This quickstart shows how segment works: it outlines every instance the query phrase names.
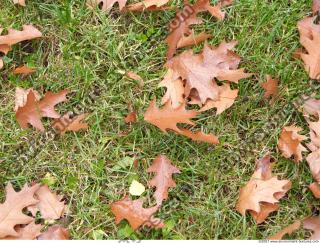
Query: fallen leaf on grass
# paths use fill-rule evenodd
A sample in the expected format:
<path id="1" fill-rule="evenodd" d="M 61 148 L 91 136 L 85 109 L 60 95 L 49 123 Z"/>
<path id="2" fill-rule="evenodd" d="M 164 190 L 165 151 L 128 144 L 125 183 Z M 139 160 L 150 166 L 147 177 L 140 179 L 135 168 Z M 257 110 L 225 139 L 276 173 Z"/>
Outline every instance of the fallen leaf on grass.
<path id="1" fill-rule="evenodd" d="M 16 230 L 18 234 L 19 235 L 15 237 L 13 236 L 8 236 L 3 239 L 4 240 L 35 240 L 41 233 L 41 231 L 44 226 L 40 224 L 35 224 L 35 222 L 33 221 L 27 225 L 23 227 L 20 226 L 16 227 Z"/>
<path id="2" fill-rule="evenodd" d="M 315 182 L 311 184 L 310 183 L 309 188 L 312 192 L 315 198 L 316 197 L 318 199 L 320 199 L 320 185 L 316 182 Z"/>
<path id="3" fill-rule="evenodd" d="M 320 9 L 320 0 L 313 0 L 312 9 L 313 14 L 316 14 Z"/>
<path id="4" fill-rule="evenodd" d="M 40 185 L 38 184 L 33 185 L 32 187 L 24 186 L 20 192 L 16 192 L 12 186 L 10 182 L 6 187 L 6 199 L 4 203 L 0 205 L 0 239 L 9 236 L 18 237 L 19 233 L 14 229 L 18 225 L 22 225 L 31 223 L 34 219 L 28 216 L 22 212 L 23 209 L 38 202 L 34 196 Z"/>
<path id="5" fill-rule="evenodd" d="M 144 185 L 135 180 L 133 180 L 131 184 L 129 189 L 129 193 L 134 196 L 138 196 L 142 195 L 145 190 L 145 189 Z"/>
<path id="6" fill-rule="evenodd" d="M 17 43 L 27 40 L 31 40 L 37 38 L 42 37 L 42 33 L 37 29 L 31 25 L 24 25 L 22 31 L 18 31 L 10 28 L 7 35 L 0 36 L 0 45 L 6 45 L 11 46 Z"/>
<path id="7" fill-rule="evenodd" d="M 172 178 L 172 175 L 176 173 L 180 173 L 180 171 L 177 167 L 173 166 L 171 162 L 167 157 L 163 155 L 159 155 L 153 162 L 151 166 L 147 169 L 147 172 L 152 173 L 156 173 L 155 177 L 150 181 L 149 182 L 149 183 L 152 187 L 156 187 L 156 190 L 153 196 L 156 200 L 157 206 L 161 206 L 163 201 L 167 199 L 168 197 L 168 189 L 176 186 L 176 184 Z"/>
<path id="8" fill-rule="evenodd" d="M 287 126 L 282 129 L 278 143 L 278 147 L 281 152 L 282 155 L 286 158 L 290 158 L 294 155 L 294 160 L 297 164 L 298 163 L 302 160 L 302 152 L 308 151 L 306 149 L 300 142 L 306 139 L 306 136 L 300 135 L 297 133 L 303 130 L 302 129 L 298 127 L 292 126 Z"/>
<path id="9" fill-rule="evenodd" d="M 30 74 L 35 72 L 36 70 L 34 68 L 30 68 L 26 66 L 19 66 L 21 67 L 17 67 L 13 72 L 15 74 Z"/>
<path id="10" fill-rule="evenodd" d="M 142 226 L 145 225 L 149 227 L 158 229 L 164 227 L 164 223 L 160 219 L 153 217 L 154 213 L 158 210 L 158 205 L 150 208 L 143 208 L 143 199 L 132 200 L 127 196 L 122 199 L 118 201 L 111 204 L 111 210 L 116 218 L 116 224 L 119 224 L 123 219 L 127 219 L 133 230 L 136 230 Z"/>
<path id="11" fill-rule="evenodd" d="M 212 37 L 211 33 L 210 35 L 204 32 L 199 33 L 201 34 L 195 35 L 193 30 L 190 35 L 186 36 L 183 36 L 179 41 L 177 45 L 177 48 L 181 48 L 195 45 L 199 44 L 203 42 Z"/>
<path id="12" fill-rule="evenodd" d="M 30 91 L 32 91 L 35 97 L 35 100 L 38 101 L 42 98 L 41 97 L 38 92 L 32 89 L 33 88 L 25 89 L 18 87 L 16 87 L 15 94 L 15 106 L 14 111 L 17 111 L 19 107 L 23 107 L 25 106 L 27 101 L 27 97 Z"/>
<path id="13" fill-rule="evenodd" d="M 304 101 L 303 106 L 303 110 L 304 112 L 307 116 L 312 115 L 318 115 L 319 112 L 320 114 L 320 100 L 315 99 L 310 97 L 305 97 L 307 96 L 303 97 Z"/>
<path id="14" fill-rule="evenodd" d="M 287 234 L 291 234 L 300 228 L 301 224 L 301 221 L 297 221 L 292 224 L 291 224 L 283 229 L 277 233 L 270 237 L 268 237 L 268 240 L 282 240 L 283 237 Z"/>
<path id="15" fill-rule="evenodd" d="M 38 238 L 38 240 L 68 240 L 70 239 L 70 235 L 68 230 L 60 225 L 52 225 L 54 226 L 50 226 L 47 231 L 41 234 Z"/>
<path id="16" fill-rule="evenodd" d="M 118 2 L 120 11 L 125 7 L 127 0 L 87 0 L 86 3 L 86 5 L 90 8 L 95 8 L 99 6 L 99 8 L 100 6 L 102 11 L 108 11 L 113 7 L 116 2 L 117 4 Z"/>
<path id="17" fill-rule="evenodd" d="M 258 224 L 263 223 L 271 212 L 278 210 L 278 202 L 286 193 L 291 187 L 291 182 L 288 180 L 278 180 L 276 176 L 272 176 L 271 166 L 270 161 L 270 156 L 266 156 L 261 159 L 257 161 L 256 169 L 250 180 L 245 187 L 241 188 L 239 198 L 236 207 L 237 211 L 241 213 L 244 217 L 247 210 L 253 216 Z"/>
<path id="18" fill-rule="evenodd" d="M 126 73 L 126 76 L 131 79 L 139 82 L 138 83 L 138 84 L 141 89 L 144 85 L 144 81 L 141 76 L 140 76 L 137 74 L 131 71 L 130 71 Z"/>
<path id="19" fill-rule="evenodd" d="M 262 88 L 265 90 L 264 97 L 266 99 L 271 98 L 269 97 L 275 98 L 277 96 L 278 92 L 278 80 L 274 79 L 269 75 L 267 75 L 267 81 L 261 84 Z"/>
<path id="20" fill-rule="evenodd" d="M 313 233 L 309 239 L 307 240 L 320 240 L 320 217 L 318 216 L 313 216 L 308 218 L 303 221 L 303 225 L 304 229 L 311 230 Z"/>
<path id="21" fill-rule="evenodd" d="M 178 123 L 182 123 L 190 125 L 195 125 L 190 119 L 194 118 L 198 113 L 197 111 L 193 110 L 186 110 L 183 104 L 177 110 L 172 107 L 170 102 L 166 103 L 161 109 L 157 108 L 155 100 L 151 102 L 149 107 L 144 115 L 144 120 L 156 126 L 164 132 L 167 133 L 167 130 L 172 130 L 179 134 L 187 136 L 194 140 L 208 142 L 212 142 L 212 144 L 218 144 L 218 139 L 213 135 L 211 135 L 212 140 L 206 138 L 204 139 L 204 134 L 200 133 L 193 134 L 189 132 L 185 129 L 182 129 L 177 126 Z"/>
<path id="22" fill-rule="evenodd" d="M 0 69 L 2 69 L 4 65 L 3 61 L 0 57 Z"/>
<path id="23" fill-rule="evenodd" d="M 26 6 L 25 0 L 13 0 L 13 1 L 14 4 L 18 4 L 24 7 Z"/>
<path id="24" fill-rule="evenodd" d="M 58 131 L 62 135 L 69 131 L 73 131 L 76 132 L 83 129 L 84 130 L 88 129 L 88 124 L 81 121 L 84 119 L 89 115 L 87 113 L 78 115 L 72 118 L 71 117 L 72 112 L 68 112 L 60 118 L 55 120 L 52 125 L 52 127 Z"/>
<path id="25" fill-rule="evenodd" d="M 163 10 L 169 8 L 164 6 L 165 5 L 170 1 L 168 0 L 146 0 L 133 4 L 131 4 L 125 7 L 124 10 L 125 11 L 135 12 L 139 12 L 147 10 L 153 10 L 151 11 L 158 10 Z"/>
<path id="26" fill-rule="evenodd" d="M 135 123 L 137 119 L 136 114 L 136 112 L 132 111 L 134 112 L 130 112 L 125 118 L 125 123 Z"/>

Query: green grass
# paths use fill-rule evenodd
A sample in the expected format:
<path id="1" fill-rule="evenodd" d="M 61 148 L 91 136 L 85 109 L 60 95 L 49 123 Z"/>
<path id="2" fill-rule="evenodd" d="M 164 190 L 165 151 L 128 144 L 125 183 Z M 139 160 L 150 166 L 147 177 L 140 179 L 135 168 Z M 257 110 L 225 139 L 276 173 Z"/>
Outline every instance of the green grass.
<path id="1" fill-rule="evenodd" d="M 243 58 L 240 66 L 257 75 L 239 82 L 239 96 L 232 107 L 218 117 L 213 110 L 202 114 L 196 120 L 200 128 L 207 132 L 212 132 L 220 137 L 221 144 L 216 146 L 194 142 L 171 133 L 167 135 L 143 121 L 143 114 L 152 98 L 162 96 L 165 92 L 157 87 L 165 72 L 164 64 L 167 45 L 163 42 L 168 32 L 168 24 L 175 11 L 131 14 L 119 14 L 116 8 L 108 14 L 87 9 L 83 0 L 58 1 L 54 0 L 27 0 L 27 8 L 15 6 L 8 0 L 0 0 L 0 26 L 6 29 L 13 28 L 21 29 L 22 25 L 32 23 L 43 32 L 45 38 L 15 45 L 13 51 L 5 58 L 6 68 L 0 71 L 0 145 L 0 201 L 4 201 L 4 187 L 10 181 L 18 188 L 24 184 L 42 180 L 48 172 L 57 180 L 51 188 L 64 195 L 68 203 L 70 212 L 63 222 L 68 226 L 74 239 L 90 239 L 102 237 L 106 239 L 124 238 L 131 233 L 126 220 L 116 226 L 109 205 L 127 194 L 131 180 L 136 178 L 145 185 L 152 176 L 145 171 L 157 154 L 166 154 L 182 172 L 175 176 L 177 187 L 170 190 L 169 197 L 157 215 L 168 223 L 167 229 L 137 232 L 136 238 L 143 239 L 264 239 L 295 220 L 311 215 L 320 205 L 307 188 L 312 179 L 305 160 L 298 165 L 280 156 L 276 146 L 281 128 L 285 125 L 295 124 L 304 128 L 304 135 L 308 132 L 303 116 L 290 103 L 304 93 L 310 94 L 309 79 L 300 61 L 293 58 L 294 51 L 300 47 L 296 22 L 311 12 L 311 0 L 235 0 L 234 4 L 226 9 L 227 17 L 222 23 L 207 14 L 202 14 L 204 24 L 197 26 L 197 31 L 207 31 L 214 36 L 208 43 L 216 45 L 224 39 L 240 41 L 235 51 Z M 57 91 L 67 88 L 73 91 L 69 101 L 58 106 L 59 112 L 65 112 L 86 101 L 89 93 L 97 86 L 101 94 L 94 104 L 85 105 L 83 111 L 91 111 L 89 118 L 90 128 L 87 132 L 71 133 L 49 140 L 26 162 L 15 157 L 19 148 L 28 151 L 30 140 L 40 140 L 42 135 L 31 129 L 24 131 L 19 128 L 13 111 L 14 103 L 14 91 L 16 86 L 31 87 L 39 91 Z M 262 225 L 256 225 L 250 215 L 245 218 L 235 211 L 235 205 L 240 189 L 249 179 L 253 172 L 255 161 L 269 150 L 277 161 L 273 170 L 282 178 L 290 178 L 294 186 L 280 203 L 280 210 L 272 215 Z M 265 102 L 260 84 L 264 82 L 266 73 L 280 79 L 280 98 L 273 106 Z M 38 72 L 25 78 L 12 75 L 12 66 L 21 64 L 37 67 Z M 139 157 L 139 168 L 113 170 L 114 166 L 126 157 Z M 124 124 L 128 101 L 132 103 L 139 116 L 138 122 L 131 126 Z M 124 77 L 124 71 L 135 71 L 145 79 L 145 86 L 139 90 L 137 83 Z M 152 190 L 148 189 L 144 195 L 150 206 Z M 284 109 L 288 112 L 286 117 L 276 118 Z M 182 1 L 173 1 L 171 6 L 181 6 Z M 256 133 L 264 133 L 263 139 L 256 139 Z M 302 238 L 305 232 L 301 232 L 294 236 Z M 125 131 L 129 133 L 125 136 L 118 135 Z M 273 127 L 269 127 L 270 122 L 276 123 Z M 48 129 L 50 121 L 44 124 Z M 193 50 L 200 50 L 199 46 Z"/>

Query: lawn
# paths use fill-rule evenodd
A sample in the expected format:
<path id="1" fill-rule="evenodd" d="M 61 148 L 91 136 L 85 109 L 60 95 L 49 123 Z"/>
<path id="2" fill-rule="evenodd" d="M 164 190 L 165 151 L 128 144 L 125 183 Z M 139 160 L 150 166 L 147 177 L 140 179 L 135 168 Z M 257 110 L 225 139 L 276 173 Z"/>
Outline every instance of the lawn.
<path id="1" fill-rule="evenodd" d="M 291 103 L 303 94 L 313 93 L 308 75 L 304 70 L 302 62 L 293 57 L 294 51 L 300 47 L 296 22 L 311 13 L 311 0 L 236 0 L 232 6 L 226 8 L 227 18 L 219 23 L 207 13 L 202 14 L 205 23 L 196 27 L 196 31 L 205 31 L 214 35 L 209 44 L 216 45 L 223 40 L 239 40 L 236 51 L 242 58 L 241 66 L 256 75 L 239 82 L 239 96 L 234 105 L 219 116 L 212 110 L 201 114 L 196 120 L 202 130 L 219 136 L 220 144 L 215 146 L 204 143 L 198 143 L 172 133 L 165 134 L 143 120 L 143 115 L 153 97 L 161 98 L 166 90 L 157 88 L 166 70 L 164 66 L 167 47 L 164 40 L 168 33 L 168 23 L 175 14 L 174 10 L 152 12 L 120 14 L 115 6 L 110 13 L 87 9 L 84 0 L 28 0 L 26 9 L 13 4 L 11 0 L 0 0 L 0 26 L 6 29 L 11 28 L 21 29 L 23 24 L 34 24 L 45 36 L 40 39 L 15 45 L 14 50 L 5 57 L 5 68 L 0 71 L 0 202 L 4 201 L 4 187 L 10 181 L 17 188 L 34 181 L 48 182 L 51 188 L 65 196 L 70 212 L 61 223 L 68 227 L 73 239 L 115 239 L 128 237 L 142 239 L 264 239 L 296 220 L 318 212 L 319 204 L 307 187 L 313 181 L 306 160 L 298 164 L 281 156 L 276 146 L 281 128 L 285 125 L 295 124 L 304 128 L 303 134 L 308 135 L 307 125 L 299 109 Z M 165 220 L 167 227 L 161 230 L 143 230 L 133 234 L 126 220 L 117 225 L 109 205 L 127 194 L 131 182 L 134 178 L 146 186 L 152 175 L 146 171 L 157 154 L 165 154 L 182 172 L 174 177 L 178 187 L 169 190 L 169 198 L 156 215 Z M 26 88 L 32 87 L 42 93 L 49 90 L 56 92 L 66 88 L 72 91 L 68 102 L 58 105 L 58 110 L 63 113 L 77 107 L 90 114 L 87 120 L 90 125 L 90 130 L 48 138 L 32 129 L 22 130 L 17 123 L 13 109 L 16 86 Z M 289 178 L 294 185 L 280 204 L 280 210 L 272 214 L 262 225 L 257 225 L 250 216 L 243 217 L 234 209 L 240 188 L 248 181 L 254 171 L 255 161 L 269 151 L 276 160 L 274 172 L 282 178 Z M 267 73 L 280 80 L 280 98 L 272 105 L 264 100 L 261 85 Z M 12 74 L 12 66 L 24 64 L 38 68 L 35 74 L 23 77 Z M 128 112 L 128 102 L 132 104 L 138 115 L 138 123 L 125 125 L 124 118 Z M 143 89 L 124 75 L 126 71 L 134 71 L 144 78 L 145 83 Z M 139 159 L 139 167 L 116 168 L 117 164 L 134 157 Z M 94 91 L 99 94 L 95 102 L 88 102 L 88 95 Z M 143 196 L 150 202 L 153 189 L 148 189 Z M 170 6 L 182 6 L 182 1 L 171 1 Z M 31 147 L 36 151 L 29 153 L 31 141 L 35 141 L 39 144 Z M 303 237 L 303 231 L 298 231 L 293 237 Z M 203 45 L 195 46 L 193 51 L 199 51 Z M 45 125 L 48 131 L 50 123 L 47 119 Z M 27 161 L 20 157 L 27 153 Z"/>

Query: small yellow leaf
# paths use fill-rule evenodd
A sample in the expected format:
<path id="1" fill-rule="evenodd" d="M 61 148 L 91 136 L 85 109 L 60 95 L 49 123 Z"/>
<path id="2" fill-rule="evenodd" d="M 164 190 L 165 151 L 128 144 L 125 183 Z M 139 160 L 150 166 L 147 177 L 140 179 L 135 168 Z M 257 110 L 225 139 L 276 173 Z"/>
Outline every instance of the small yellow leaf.
<path id="1" fill-rule="evenodd" d="M 137 181 L 135 180 L 133 180 L 131 184 L 129 189 L 129 193 L 134 196 L 138 196 L 142 195 L 145 190 L 145 186 Z"/>

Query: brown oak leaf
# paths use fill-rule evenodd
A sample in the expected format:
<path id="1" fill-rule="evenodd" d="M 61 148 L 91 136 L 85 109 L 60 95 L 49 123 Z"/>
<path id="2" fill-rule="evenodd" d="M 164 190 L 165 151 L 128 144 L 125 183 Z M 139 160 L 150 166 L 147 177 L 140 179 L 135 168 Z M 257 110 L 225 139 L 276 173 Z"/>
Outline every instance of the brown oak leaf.
<path id="1" fill-rule="evenodd" d="M 138 84 L 141 89 L 144 85 L 144 79 L 143 81 L 142 77 L 135 73 L 131 71 L 128 71 L 126 74 L 127 77 L 133 80 L 138 81 Z"/>
<path id="2" fill-rule="evenodd" d="M 176 186 L 176 184 L 172 178 L 172 175 L 176 173 L 180 173 L 180 171 L 177 167 L 173 166 L 171 162 L 167 157 L 163 155 L 158 155 L 155 159 L 152 164 L 147 170 L 147 172 L 152 173 L 152 172 L 156 173 L 155 177 L 150 181 L 149 180 L 149 184 L 153 187 L 156 187 L 156 190 L 153 196 L 156 200 L 157 206 L 163 205 L 162 204 L 162 202 L 168 198 L 168 189 Z"/>
<path id="3" fill-rule="evenodd" d="M 278 206 L 277 204 L 279 201 L 291 187 L 291 182 L 288 180 L 278 180 L 276 176 L 272 176 L 271 169 L 270 161 L 270 157 L 266 156 L 258 161 L 256 169 L 250 180 L 245 187 L 241 188 L 239 198 L 236 207 L 237 211 L 241 213 L 244 217 L 248 210 L 258 223 L 262 223 L 267 217 L 270 213 L 277 210 Z"/>
<path id="4" fill-rule="evenodd" d="M 280 82 L 276 79 L 274 79 L 269 75 L 267 75 L 267 81 L 261 84 L 262 88 L 265 90 L 264 97 L 266 99 L 271 98 L 269 97 L 275 98 L 277 96 L 278 92 L 278 82 Z"/>
<path id="5" fill-rule="evenodd" d="M 136 230 L 142 226 L 145 225 L 152 228 L 163 228 L 164 224 L 162 220 L 154 217 L 154 213 L 158 210 L 158 205 L 150 208 L 143 208 L 143 199 L 132 200 L 127 196 L 122 199 L 111 204 L 111 209 L 116 218 L 116 224 L 120 223 L 123 219 L 127 219 L 133 230 Z"/>
<path id="6" fill-rule="evenodd" d="M 28 187 L 27 184 L 17 193 L 9 182 L 6 187 L 6 199 L 4 203 L 0 204 L 0 238 L 5 238 L 3 237 L 9 236 L 18 237 L 20 233 L 16 231 L 15 227 L 19 225 L 27 224 L 32 223 L 34 219 L 28 216 L 22 212 L 23 209 L 38 202 L 34 197 L 35 192 L 38 190 L 39 186 L 38 184 L 33 185 L 32 187 Z"/>
<path id="7" fill-rule="evenodd" d="M 309 188 L 312 192 L 315 198 L 320 199 L 320 187 L 319 183 L 315 182 L 311 184 L 310 183 Z"/>
<path id="8" fill-rule="evenodd" d="M 63 214 L 64 214 L 66 210 L 66 206 L 64 201 L 62 201 L 62 197 L 58 196 L 49 189 L 47 185 L 44 185 L 39 188 L 35 193 L 36 198 L 38 199 L 38 204 L 37 202 L 36 206 L 40 212 L 43 219 L 49 220 L 53 220 L 61 218 Z M 34 210 L 31 211 L 35 212 Z"/>
<path id="9" fill-rule="evenodd" d="M 194 32 L 192 29 L 191 34 L 190 34 L 187 36 L 183 36 L 179 41 L 177 45 L 177 48 L 181 48 L 190 46 L 197 45 L 203 42 L 212 37 L 212 35 L 204 32 L 202 32 L 197 35 L 196 36 Z"/>
<path id="10" fill-rule="evenodd" d="M 37 29 L 31 25 L 24 25 L 22 31 L 18 31 L 13 29 L 9 29 L 7 35 L 4 35 L 0 36 L 0 45 L 6 45 L 11 46 L 17 43 L 27 40 L 31 40 L 37 38 L 42 37 L 42 33 Z"/>
<path id="11" fill-rule="evenodd" d="M 308 218 L 303 221 L 303 228 L 309 230 L 311 230 L 313 233 L 309 239 L 307 240 L 320 240 L 320 217 L 318 216 L 313 216 Z"/>
<path id="12" fill-rule="evenodd" d="M 50 226 L 47 231 L 41 234 L 38 238 L 38 240 L 68 240 L 70 239 L 70 235 L 68 230 L 60 225 L 52 225 L 54 226 Z"/>
<path id="13" fill-rule="evenodd" d="M 168 0 L 145 0 L 140 2 L 132 4 L 129 5 L 124 8 L 124 11 L 139 12 L 147 10 L 152 10 L 150 11 L 159 10 L 163 10 L 169 8 L 164 6 L 170 1 Z"/>
<path id="14" fill-rule="evenodd" d="M 137 116 L 135 111 L 133 111 L 129 113 L 125 118 L 125 123 L 135 123 L 137 119 Z"/>
<path id="15" fill-rule="evenodd" d="M 167 102 L 161 109 L 157 108 L 155 99 L 153 100 L 150 105 L 148 109 L 144 115 L 144 120 L 156 126 L 164 132 L 166 133 L 168 129 L 174 131 L 177 133 L 186 136 L 195 140 L 207 142 L 212 141 L 213 145 L 218 143 L 218 139 L 213 135 L 210 136 L 211 140 L 203 134 L 199 133 L 193 134 L 185 129 L 179 128 L 176 124 L 181 123 L 192 125 L 195 125 L 190 119 L 194 118 L 198 113 L 197 111 L 193 110 L 186 110 L 184 105 L 181 105 L 179 108 L 175 109 L 172 107 L 170 102 Z"/>
<path id="16" fill-rule="evenodd" d="M 14 111 L 17 111 L 19 107 L 24 107 L 27 101 L 27 96 L 30 90 L 31 91 L 32 91 L 35 97 L 36 102 L 37 101 L 41 99 L 41 97 L 38 92 L 32 89 L 33 88 L 25 89 L 19 87 L 16 87 L 15 94 L 15 106 Z"/>
<path id="17" fill-rule="evenodd" d="M 15 4 L 19 4 L 21 6 L 25 7 L 26 5 L 25 0 L 13 0 L 14 5 Z"/>
<path id="18" fill-rule="evenodd" d="M 35 224 L 35 222 L 33 221 L 27 225 L 23 227 L 20 226 L 16 227 L 16 230 L 18 234 L 19 235 L 15 237 L 13 236 L 8 236 L 3 239 L 4 240 L 35 240 L 41 233 L 41 231 L 44 226 L 40 224 Z"/>
<path id="19" fill-rule="evenodd" d="M 90 8 L 95 8 L 99 6 L 100 7 L 101 5 L 101 10 L 104 11 L 108 11 L 113 7 L 116 2 L 117 4 L 118 2 L 120 11 L 125 7 L 127 0 L 87 0 L 86 3 L 86 5 Z"/>
<path id="20" fill-rule="evenodd" d="M 88 129 L 88 124 L 81 121 L 84 119 L 89 115 L 87 114 L 81 114 L 76 116 L 72 118 L 70 117 L 72 113 L 73 112 L 68 112 L 57 120 L 56 118 L 52 125 L 53 128 L 60 132 L 61 135 L 64 135 L 66 132 L 71 131 L 77 132 L 78 131 L 82 129 L 84 130 Z"/>
<path id="21" fill-rule="evenodd" d="M 294 155 L 294 160 L 297 164 L 298 163 L 302 160 L 302 152 L 308 151 L 306 149 L 300 142 L 306 139 L 306 136 L 302 135 L 299 135 L 298 132 L 302 131 L 302 129 L 298 127 L 294 126 L 287 126 L 282 129 L 278 143 L 278 147 L 282 154 L 285 158 L 290 158 Z"/>
<path id="22" fill-rule="evenodd" d="M 312 9 L 313 14 L 316 14 L 320 9 L 320 0 L 313 0 Z"/>
<path id="23" fill-rule="evenodd" d="M 291 224 L 283 229 L 277 233 L 273 235 L 270 237 L 268 237 L 268 240 L 282 240 L 283 237 L 287 234 L 291 234 L 299 229 L 301 225 L 301 221 L 297 221 L 292 224 Z"/>
<path id="24" fill-rule="evenodd" d="M 304 96 L 303 99 L 304 99 L 303 108 L 304 113 L 306 116 L 313 115 L 318 115 L 319 112 L 320 114 L 320 100 L 315 99 L 310 97 Z"/>
<path id="25" fill-rule="evenodd" d="M 22 66 L 15 68 L 16 69 L 12 72 L 15 74 L 30 74 L 35 72 L 36 70 L 34 68 L 30 68 L 26 66 L 22 65 L 24 66 Z"/>

